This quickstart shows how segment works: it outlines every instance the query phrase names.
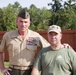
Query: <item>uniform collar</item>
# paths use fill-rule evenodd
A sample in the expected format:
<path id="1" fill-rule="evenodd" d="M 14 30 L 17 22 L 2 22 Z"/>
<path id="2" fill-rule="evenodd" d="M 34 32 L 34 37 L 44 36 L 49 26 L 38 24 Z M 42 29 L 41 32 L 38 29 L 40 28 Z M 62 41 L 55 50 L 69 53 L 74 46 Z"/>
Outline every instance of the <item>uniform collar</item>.
<path id="1" fill-rule="evenodd" d="M 18 29 L 17 29 L 14 31 L 13 32 L 11 37 L 13 38 L 17 38 L 21 39 L 21 37 L 18 31 Z M 28 32 L 26 36 L 29 36 L 31 34 L 31 30 L 28 29 Z"/>

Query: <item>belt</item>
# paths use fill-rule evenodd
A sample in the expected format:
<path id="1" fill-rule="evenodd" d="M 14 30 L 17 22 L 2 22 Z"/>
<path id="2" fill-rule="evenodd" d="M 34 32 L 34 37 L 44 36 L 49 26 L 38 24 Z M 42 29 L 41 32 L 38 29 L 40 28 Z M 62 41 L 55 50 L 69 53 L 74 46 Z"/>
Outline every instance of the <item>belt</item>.
<path id="1" fill-rule="evenodd" d="M 22 66 L 14 65 L 10 65 L 10 69 L 11 68 L 22 70 L 28 70 L 32 69 L 32 65 L 28 66 Z"/>

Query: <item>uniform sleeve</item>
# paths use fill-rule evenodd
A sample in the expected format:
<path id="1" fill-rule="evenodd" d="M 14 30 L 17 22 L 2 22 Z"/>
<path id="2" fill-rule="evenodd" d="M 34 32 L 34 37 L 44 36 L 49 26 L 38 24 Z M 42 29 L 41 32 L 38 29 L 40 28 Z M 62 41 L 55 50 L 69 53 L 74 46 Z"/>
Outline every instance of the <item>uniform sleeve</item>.
<path id="1" fill-rule="evenodd" d="M 76 52 L 72 49 L 69 50 L 69 55 L 71 59 L 72 71 L 73 75 L 76 75 Z"/>
<path id="2" fill-rule="evenodd" d="M 43 47 L 41 48 L 46 47 L 50 46 L 50 44 L 45 38 L 40 35 L 39 34 L 40 42 L 41 45 Z"/>
<path id="3" fill-rule="evenodd" d="M 4 33 L 4 35 L 1 42 L 0 48 L 0 52 L 2 52 L 6 50 L 6 38 L 5 40 L 6 35 Z"/>

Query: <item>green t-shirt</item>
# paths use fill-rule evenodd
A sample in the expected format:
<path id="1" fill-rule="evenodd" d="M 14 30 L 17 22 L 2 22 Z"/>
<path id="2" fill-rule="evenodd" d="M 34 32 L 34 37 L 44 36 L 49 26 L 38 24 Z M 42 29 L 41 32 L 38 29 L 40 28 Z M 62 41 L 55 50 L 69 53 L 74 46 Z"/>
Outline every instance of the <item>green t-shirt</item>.
<path id="1" fill-rule="evenodd" d="M 74 50 L 73 49 L 63 48 L 62 48 L 58 50 L 53 50 L 49 47 L 45 47 L 47 48 L 43 48 L 40 52 L 34 64 L 34 68 L 35 66 L 40 72 L 41 70 L 41 75 L 76 75 L 76 54 Z"/>

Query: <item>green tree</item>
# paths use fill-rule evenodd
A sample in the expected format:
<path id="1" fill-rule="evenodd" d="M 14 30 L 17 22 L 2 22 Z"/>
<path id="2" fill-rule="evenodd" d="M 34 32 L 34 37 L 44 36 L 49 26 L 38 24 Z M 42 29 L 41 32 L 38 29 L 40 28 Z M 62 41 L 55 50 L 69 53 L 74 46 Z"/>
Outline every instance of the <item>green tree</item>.
<path id="1" fill-rule="evenodd" d="M 13 3 L 15 4 L 12 5 L 12 7 L 18 9 L 16 10 L 21 10 L 22 8 L 22 7 L 17 1 Z"/>
<path id="2" fill-rule="evenodd" d="M 49 20 L 51 15 L 51 12 L 44 7 L 42 9 L 37 8 L 35 5 L 32 4 L 30 7 L 29 11 L 31 16 L 31 21 L 33 21 L 31 22 L 31 26 L 30 27 L 32 30 L 34 29 L 34 30 L 43 30 L 43 29 L 47 29 L 49 24 Z M 34 28 L 32 29 L 32 28 Z M 33 26 L 33 27 L 32 26 Z"/>
<path id="3" fill-rule="evenodd" d="M 52 3 L 48 3 L 48 6 L 52 6 L 52 8 L 53 12 L 56 12 L 61 9 L 62 6 L 61 1 L 63 0 L 52 0 Z"/>
<path id="4" fill-rule="evenodd" d="M 75 29 L 76 28 L 76 11 L 75 10 L 76 5 L 73 2 L 74 2 L 74 0 L 69 0 L 69 1 L 67 1 L 64 3 L 65 6 L 59 7 L 60 9 L 59 9 L 56 12 L 54 11 L 52 12 L 52 18 L 51 18 L 51 21 L 50 24 L 57 24 L 57 25 L 60 25 L 62 27 L 62 29 Z M 64 7 L 63 9 L 62 7 Z M 55 2 L 54 3 L 55 3 Z M 72 3 L 73 3 L 73 4 Z M 55 4 L 54 5 L 55 5 Z"/>
<path id="5" fill-rule="evenodd" d="M 2 9 L 2 11 L 1 15 L 2 19 L 0 21 L 0 25 L 1 23 L 0 27 L 1 25 L 0 29 L 4 31 L 8 31 L 11 30 L 16 29 L 16 18 L 18 13 L 22 8 L 18 2 L 15 2 L 14 5 L 10 4 L 8 4 L 8 6 Z M 1 10 L 0 9 L 0 11 L 1 11 Z"/>
<path id="6" fill-rule="evenodd" d="M 54 24 L 58 24 L 56 22 L 58 21 L 59 17 L 58 13 L 56 13 L 62 9 L 62 6 L 61 1 L 63 0 L 52 0 L 52 3 L 47 4 L 50 5 L 52 8 L 52 15 L 51 20 L 48 21 L 50 21 L 49 24 L 49 25 Z"/>
<path id="7" fill-rule="evenodd" d="M 33 3 L 30 7 L 31 8 L 27 8 L 26 6 L 26 10 L 30 13 L 31 19 L 31 24 L 30 29 L 35 30 L 47 30 L 49 25 L 56 24 L 61 26 L 63 30 L 64 29 L 76 29 L 76 4 L 75 6 L 76 0 L 69 0 L 64 2 L 64 5 L 61 4 L 63 0 L 53 0 L 51 1 L 53 2 L 48 4 L 51 5 L 52 8 L 48 10 L 48 9 L 44 7 L 40 9 L 41 8 L 37 8 Z M 2 8 L 4 9 L 0 9 L 0 30 L 8 31 L 11 30 L 16 29 L 15 20 L 16 22 L 16 17 L 18 13 L 22 8 L 18 2 L 16 2 L 12 5 L 13 4 L 10 4 L 6 7 Z"/>
<path id="8" fill-rule="evenodd" d="M 47 8 L 42 8 L 40 12 L 40 22 L 38 28 L 41 29 L 47 30 L 49 25 L 49 21 L 52 15 L 51 11 L 46 9 Z"/>
<path id="9" fill-rule="evenodd" d="M 76 29 L 76 9 L 75 11 L 76 4 L 76 0 L 68 0 L 67 2 L 65 1 L 64 5 L 64 9 L 65 9 L 67 16 L 68 14 L 68 19 L 67 26 L 65 27 L 70 27 L 67 29 Z"/>
<path id="10" fill-rule="evenodd" d="M 0 7 L 0 30 L 3 30 L 3 11 Z"/>
<path id="11" fill-rule="evenodd" d="M 36 30 L 37 30 L 37 27 L 40 21 L 40 9 L 39 9 L 34 5 L 32 4 L 30 7 L 29 11 L 31 18 L 31 27 L 30 25 L 31 30 L 33 25 L 34 28 L 32 29 Z"/>
<path id="12" fill-rule="evenodd" d="M 12 8 L 12 5 L 10 4 L 5 8 L 3 10 L 3 21 L 4 25 L 3 23 L 4 27 L 3 29 L 6 31 L 12 30 L 16 28 L 15 21 L 16 21 L 17 11 L 16 9 Z"/>

